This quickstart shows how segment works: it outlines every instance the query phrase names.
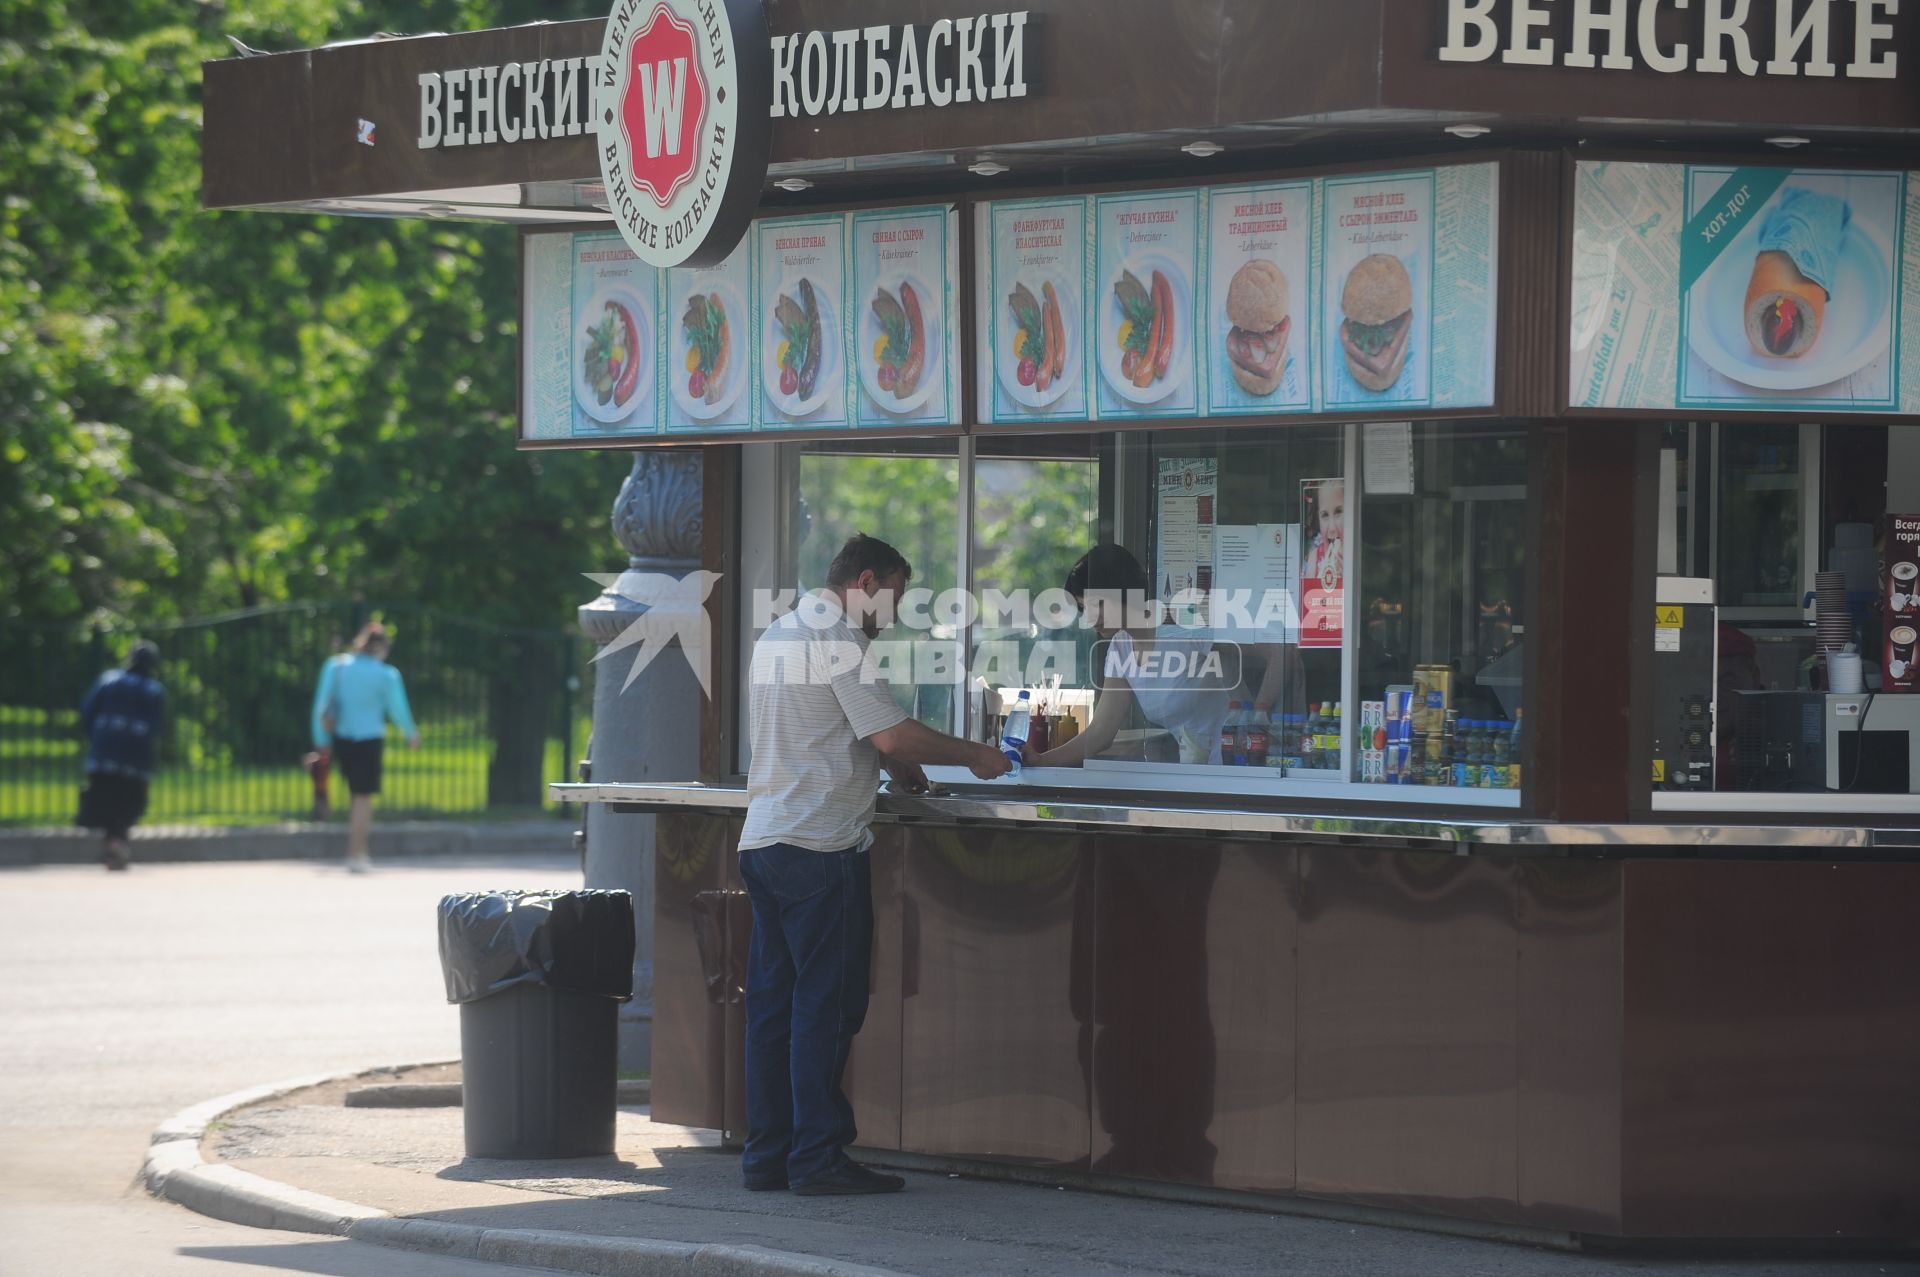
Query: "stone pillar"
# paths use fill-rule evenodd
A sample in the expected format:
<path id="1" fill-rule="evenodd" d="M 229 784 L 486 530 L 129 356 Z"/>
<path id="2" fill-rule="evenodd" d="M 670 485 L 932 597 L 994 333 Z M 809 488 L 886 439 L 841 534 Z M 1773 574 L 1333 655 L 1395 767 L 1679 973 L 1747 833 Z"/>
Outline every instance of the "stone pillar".
<path id="1" fill-rule="evenodd" d="M 628 645 L 595 662 L 594 720 L 589 756 L 595 782 L 659 782 L 698 779 L 701 687 L 679 647 L 652 658 L 629 687 L 627 683 L 638 648 Z M 621 585 L 641 574 L 682 579 L 699 570 L 703 539 L 702 458 L 697 449 L 640 451 L 611 511 L 614 533 L 628 556 L 628 573 L 578 612 L 582 631 L 604 651 L 650 610 Z M 636 962 L 633 1000 L 621 1009 L 620 1066 L 623 1071 L 651 1071 L 655 817 L 615 813 L 597 804 L 586 810 L 586 885 L 591 888 L 624 889 L 633 893 L 636 915 Z"/>

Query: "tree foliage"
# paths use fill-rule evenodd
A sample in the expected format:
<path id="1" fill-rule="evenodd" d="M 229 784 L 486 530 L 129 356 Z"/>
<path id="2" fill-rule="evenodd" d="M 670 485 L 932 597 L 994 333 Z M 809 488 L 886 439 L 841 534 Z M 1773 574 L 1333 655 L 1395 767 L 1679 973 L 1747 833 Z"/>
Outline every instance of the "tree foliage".
<path id="1" fill-rule="evenodd" d="M 200 210 L 200 63 L 233 54 L 227 36 L 265 50 L 306 47 L 381 31 L 458 30 L 599 14 L 601 3 L 468 0 L 0 0 L 0 618 L 158 620 L 280 600 L 364 596 L 436 604 L 501 621 L 554 624 L 592 591 L 578 576 L 616 558 L 605 515 L 626 465 L 620 456 L 521 454 L 513 448 L 516 252 L 511 228 Z"/>

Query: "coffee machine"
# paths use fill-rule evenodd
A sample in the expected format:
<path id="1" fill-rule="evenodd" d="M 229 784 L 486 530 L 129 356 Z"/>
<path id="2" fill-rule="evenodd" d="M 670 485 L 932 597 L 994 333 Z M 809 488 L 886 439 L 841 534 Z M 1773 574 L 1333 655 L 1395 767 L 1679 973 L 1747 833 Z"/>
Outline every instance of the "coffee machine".
<path id="1" fill-rule="evenodd" d="M 1825 784 L 1830 791 L 1863 794 L 1920 794 L 1920 696 L 1893 694 L 1871 695 L 1831 695 L 1824 697 Z"/>

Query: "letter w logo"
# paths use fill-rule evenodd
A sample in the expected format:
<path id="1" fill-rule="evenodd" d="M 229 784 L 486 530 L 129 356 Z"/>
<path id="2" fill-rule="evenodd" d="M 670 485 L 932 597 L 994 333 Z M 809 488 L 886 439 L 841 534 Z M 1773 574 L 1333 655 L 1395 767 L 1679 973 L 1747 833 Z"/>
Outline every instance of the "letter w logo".
<path id="1" fill-rule="evenodd" d="M 637 67 L 643 108 L 645 154 L 650 159 L 660 158 L 663 147 L 667 155 L 677 155 L 681 152 L 682 134 L 688 79 L 688 60 L 683 57 L 654 64 L 642 63 Z"/>

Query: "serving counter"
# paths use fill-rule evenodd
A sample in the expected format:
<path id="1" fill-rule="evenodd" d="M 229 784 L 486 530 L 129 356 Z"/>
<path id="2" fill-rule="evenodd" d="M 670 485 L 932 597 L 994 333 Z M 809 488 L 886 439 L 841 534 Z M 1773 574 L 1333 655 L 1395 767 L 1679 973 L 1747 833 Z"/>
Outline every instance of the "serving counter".
<path id="1" fill-rule="evenodd" d="M 1382 1208 L 1562 1236 L 1901 1239 L 1920 1237 L 1920 1031 L 1911 993 L 1920 958 L 1920 856 L 1912 831 L 1796 826 L 1558 825 L 1462 816 L 1334 815 L 983 785 L 936 797 L 882 796 L 872 852 L 876 924 L 873 1000 L 847 1080 L 864 1147 L 1070 1181 L 1282 1196 L 1307 1209 Z M 657 815 L 654 1116 L 739 1134 L 742 1130 L 740 989 L 751 922 L 733 853 L 746 793 L 736 786 L 556 784 L 554 796 Z"/>

